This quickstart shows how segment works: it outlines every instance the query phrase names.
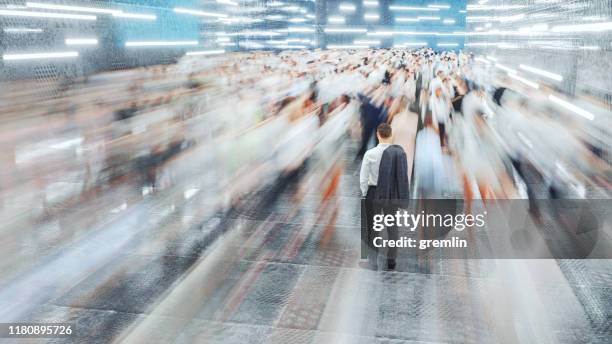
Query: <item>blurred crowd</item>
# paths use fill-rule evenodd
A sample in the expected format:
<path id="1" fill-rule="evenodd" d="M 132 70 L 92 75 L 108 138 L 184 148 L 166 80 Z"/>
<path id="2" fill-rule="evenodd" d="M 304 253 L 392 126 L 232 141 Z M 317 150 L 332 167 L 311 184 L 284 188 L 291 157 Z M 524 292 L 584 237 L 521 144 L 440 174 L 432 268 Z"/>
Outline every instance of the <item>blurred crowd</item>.
<path id="1" fill-rule="evenodd" d="M 108 188 L 125 183 L 139 187 L 144 195 L 178 185 L 194 186 L 216 196 L 222 206 L 300 169 L 306 161 L 314 161 L 325 177 L 315 183 L 324 199 L 332 194 L 342 172 L 347 147 L 353 147 L 358 157 L 376 142 L 375 128 L 383 121 L 393 128 L 393 140 L 406 151 L 412 197 L 473 198 L 607 197 L 610 186 L 610 112 L 592 99 L 574 99 L 597 115 L 593 121 L 548 102 L 546 97 L 556 91 L 545 86 L 536 91 L 496 71 L 492 66 L 464 53 L 398 49 L 236 53 L 211 57 L 184 56 L 177 64 L 108 72 L 49 86 L 43 90 L 34 82 L 20 81 L 5 83 L 1 101 L 0 204 L 18 199 L 21 205 L 45 205 L 77 203 Z"/>

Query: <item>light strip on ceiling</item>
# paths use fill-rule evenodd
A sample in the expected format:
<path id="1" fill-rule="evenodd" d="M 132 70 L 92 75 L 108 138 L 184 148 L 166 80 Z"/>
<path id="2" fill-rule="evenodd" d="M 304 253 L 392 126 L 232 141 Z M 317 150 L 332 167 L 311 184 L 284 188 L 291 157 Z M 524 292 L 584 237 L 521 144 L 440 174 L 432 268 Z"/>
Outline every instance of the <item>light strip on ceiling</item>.
<path id="1" fill-rule="evenodd" d="M 447 9 L 450 9 L 451 6 L 449 5 L 436 4 L 433 4 L 426 6 L 430 8 Z"/>
<path id="2" fill-rule="evenodd" d="M 108 9 L 91 7 L 73 6 L 59 5 L 55 4 L 51 4 L 32 2 L 26 2 L 26 6 L 30 8 L 45 9 L 59 10 L 66 11 L 83 12 L 96 13 L 109 14 L 118 13 L 122 11 L 120 10 Z"/>
<path id="3" fill-rule="evenodd" d="M 603 22 L 599 23 L 586 24 L 574 25 L 562 25 L 553 27 L 550 31 L 557 32 L 572 32 L 570 33 L 579 32 L 600 32 L 605 31 L 612 30 L 612 22 Z"/>
<path id="4" fill-rule="evenodd" d="M 240 5 L 236 2 L 229 0 L 216 0 L 217 3 L 222 4 L 234 6 L 238 6 Z"/>
<path id="5" fill-rule="evenodd" d="M 40 33 L 44 31 L 40 28 L 5 28 L 2 30 L 6 33 Z"/>
<path id="6" fill-rule="evenodd" d="M 457 22 L 453 19 L 444 19 L 443 22 L 443 24 L 454 24 Z"/>
<path id="7" fill-rule="evenodd" d="M 356 45 L 379 45 L 380 43 L 380 41 L 374 40 L 355 40 L 352 42 Z"/>
<path id="8" fill-rule="evenodd" d="M 505 71 L 512 74 L 516 74 L 517 72 L 517 71 L 513 69 L 499 63 L 496 63 L 495 66 L 496 67 Z"/>
<path id="9" fill-rule="evenodd" d="M 389 10 L 394 11 L 437 11 L 441 10 L 439 8 L 423 7 L 402 6 L 391 5 L 390 7 L 389 5 Z"/>
<path id="10" fill-rule="evenodd" d="M 437 46 L 440 47 L 457 47 L 458 45 L 458 43 L 438 43 Z"/>
<path id="11" fill-rule="evenodd" d="M 354 12 L 356 9 L 355 5 L 351 4 L 344 3 L 339 5 L 339 10 L 343 12 Z"/>
<path id="12" fill-rule="evenodd" d="M 595 115 L 562 99 L 557 97 L 553 95 L 549 95 L 549 100 L 585 118 L 592 121 L 595 117 Z"/>
<path id="13" fill-rule="evenodd" d="M 428 16 L 420 16 L 416 18 L 419 20 L 440 20 L 440 17 Z"/>
<path id="14" fill-rule="evenodd" d="M 329 24 L 330 23 L 344 23 L 345 21 L 346 20 L 342 17 L 334 16 L 330 17 L 328 19 Z"/>
<path id="15" fill-rule="evenodd" d="M 213 55 L 226 53 L 225 52 L 225 50 L 207 50 L 205 51 L 194 51 L 188 52 L 184 55 L 191 56 L 212 55 Z"/>
<path id="16" fill-rule="evenodd" d="M 80 53 L 76 52 L 57 52 L 53 53 L 38 53 L 16 54 L 3 54 L 3 60 L 8 61 L 24 60 L 39 59 L 48 59 L 61 58 L 78 57 Z"/>
<path id="17" fill-rule="evenodd" d="M 543 70 L 537 68 L 522 64 L 520 64 L 519 67 L 521 69 L 535 74 L 549 78 L 556 81 L 561 81 L 563 80 L 563 76 Z"/>
<path id="18" fill-rule="evenodd" d="M 367 13 L 365 14 L 364 15 L 364 19 L 369 20 L 379 20 L 380 16 L 377 14 Z"/>
<path id="19" fill-rule="evenodd" d="M 112 16 L 115 17 L 127 18 L 136 19 L 151 20 L 155 20 L 158 18 L 154 15 L 146 14 L 138 14 L 121 12 L 119 13 L 113 13 Z"/>
<path id="20" fill-rule="evenodd" d="M 127 41 L 125 44 L 126 47 L 149 47 L 170 46 L 176 46 L 193 45 L 197 45 L 199 41 Z"/>
<path id="21" fill-rule="evenodd" d="M 325 28 L 324 32 L 325 31 L 327 33 L 366 33 L 367 31 L 367 29 L 361 28 Z"/>
<path id="22" fill-rule="evenodd" d="M 177 13 L 189 14 L 198 16 L 209 17 L 225 18 L 228 15 L 217 13 L 200 11 L 198 10 L 194 10 L 182 8 L 173 8 L 174 12 Z"/>
<path id="23" fill-rule="evenodd" d="M 92 15 L 69 14 L 48 12 L 31 12 L 27 11 L 5 10 L 0 10 L 0 16 L 5 16 L 28 17 L 46 18 L 63 19 L 88 20 L 97 20 L 96 16 Z"/>
<path id="24" fill-rule="evenodd" d="M 521 82 L 535 89 L 539 89 L 539 85 L 538 84 L 534 82 L 521 77 L 513 73 L 508 73 L 507 75 L 512 78 Z"/>
<path id="25" fill-rule="evenodd" d="M 419 20 L 418 18 L 400 17 L 396 17 L 395 20 L 397 22 L 418 22 Z"/>
<path id="26" fill-rule="evenodd" d="M 98 40 L 94 38 L 69 38 L 65 39 L 65 44 L 68 45 L 96 45 L 98 44 Z"/>
<path id="27" fill-rule="evenodd" d="M 379 3 L 377 2 L 379 1 L 365 0 L 363 2 L 363 6 L 366 7 L 377 7 Z"/>

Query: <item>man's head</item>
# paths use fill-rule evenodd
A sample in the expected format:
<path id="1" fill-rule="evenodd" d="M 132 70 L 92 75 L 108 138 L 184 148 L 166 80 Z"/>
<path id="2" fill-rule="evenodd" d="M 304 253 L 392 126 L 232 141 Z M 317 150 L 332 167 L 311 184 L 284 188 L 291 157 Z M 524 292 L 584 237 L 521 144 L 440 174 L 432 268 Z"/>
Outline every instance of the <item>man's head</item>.
<path id="1" fill-rule="evenodd" d="M 380 143 L 391 143 L 392 139 L 392 129 L 390 125 L 386 123 L 381 123 L 377 128 L 377 137 Z"/>

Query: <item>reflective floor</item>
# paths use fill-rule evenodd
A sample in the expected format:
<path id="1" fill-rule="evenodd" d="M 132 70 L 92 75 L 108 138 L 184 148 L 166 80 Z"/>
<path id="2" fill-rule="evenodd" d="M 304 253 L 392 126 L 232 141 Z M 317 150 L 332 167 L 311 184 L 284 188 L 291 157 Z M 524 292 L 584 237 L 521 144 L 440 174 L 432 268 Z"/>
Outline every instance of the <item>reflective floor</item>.
<path id="1" fill-rule="evenodd" d="M 319 186 L 326 174 L 312 157 L 301 169 L 266 185 L 220 212 L 214 204 L 215 195 L 203 189 L 145 190 L 128 182 L 101 190 L 76 204 L 32 207 L 23 199 L 4 200 L 2 211 L 2 285 L 0 289 L 0 322 L 73 322 L 76 326 L 75 337 L 64 339 L 23 339 L 6 342 L 106 343 L 111 342 L 142 343 L 540 343 L 609 343 L 612 336 L 612 261 L 606 260 L 439 260 L 398 259 L 397 271 L 373 271 L 360 267 L 360 196 L 357 189 L 359 161 L 354 159 L 357 146 L 349 140 L 340 151 L 340 176 L 337 188 L 323 195 Z"/>

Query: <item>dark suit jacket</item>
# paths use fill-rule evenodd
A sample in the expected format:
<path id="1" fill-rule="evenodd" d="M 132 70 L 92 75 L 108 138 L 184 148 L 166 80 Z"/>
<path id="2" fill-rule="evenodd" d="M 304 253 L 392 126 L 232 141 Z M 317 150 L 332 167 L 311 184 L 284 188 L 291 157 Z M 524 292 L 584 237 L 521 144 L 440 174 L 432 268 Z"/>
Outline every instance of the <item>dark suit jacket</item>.
<path id="1" fill-rule="evenodd" d="M 398 145 L 392 145 L 384 150 L 379 167 L 379 172 L 376 190 L 375 199 L 382 200 L 407 200 L 409 196 L 409 186 L 407 168 L 407 160 L 406 155 L 402 147 Z"/>

